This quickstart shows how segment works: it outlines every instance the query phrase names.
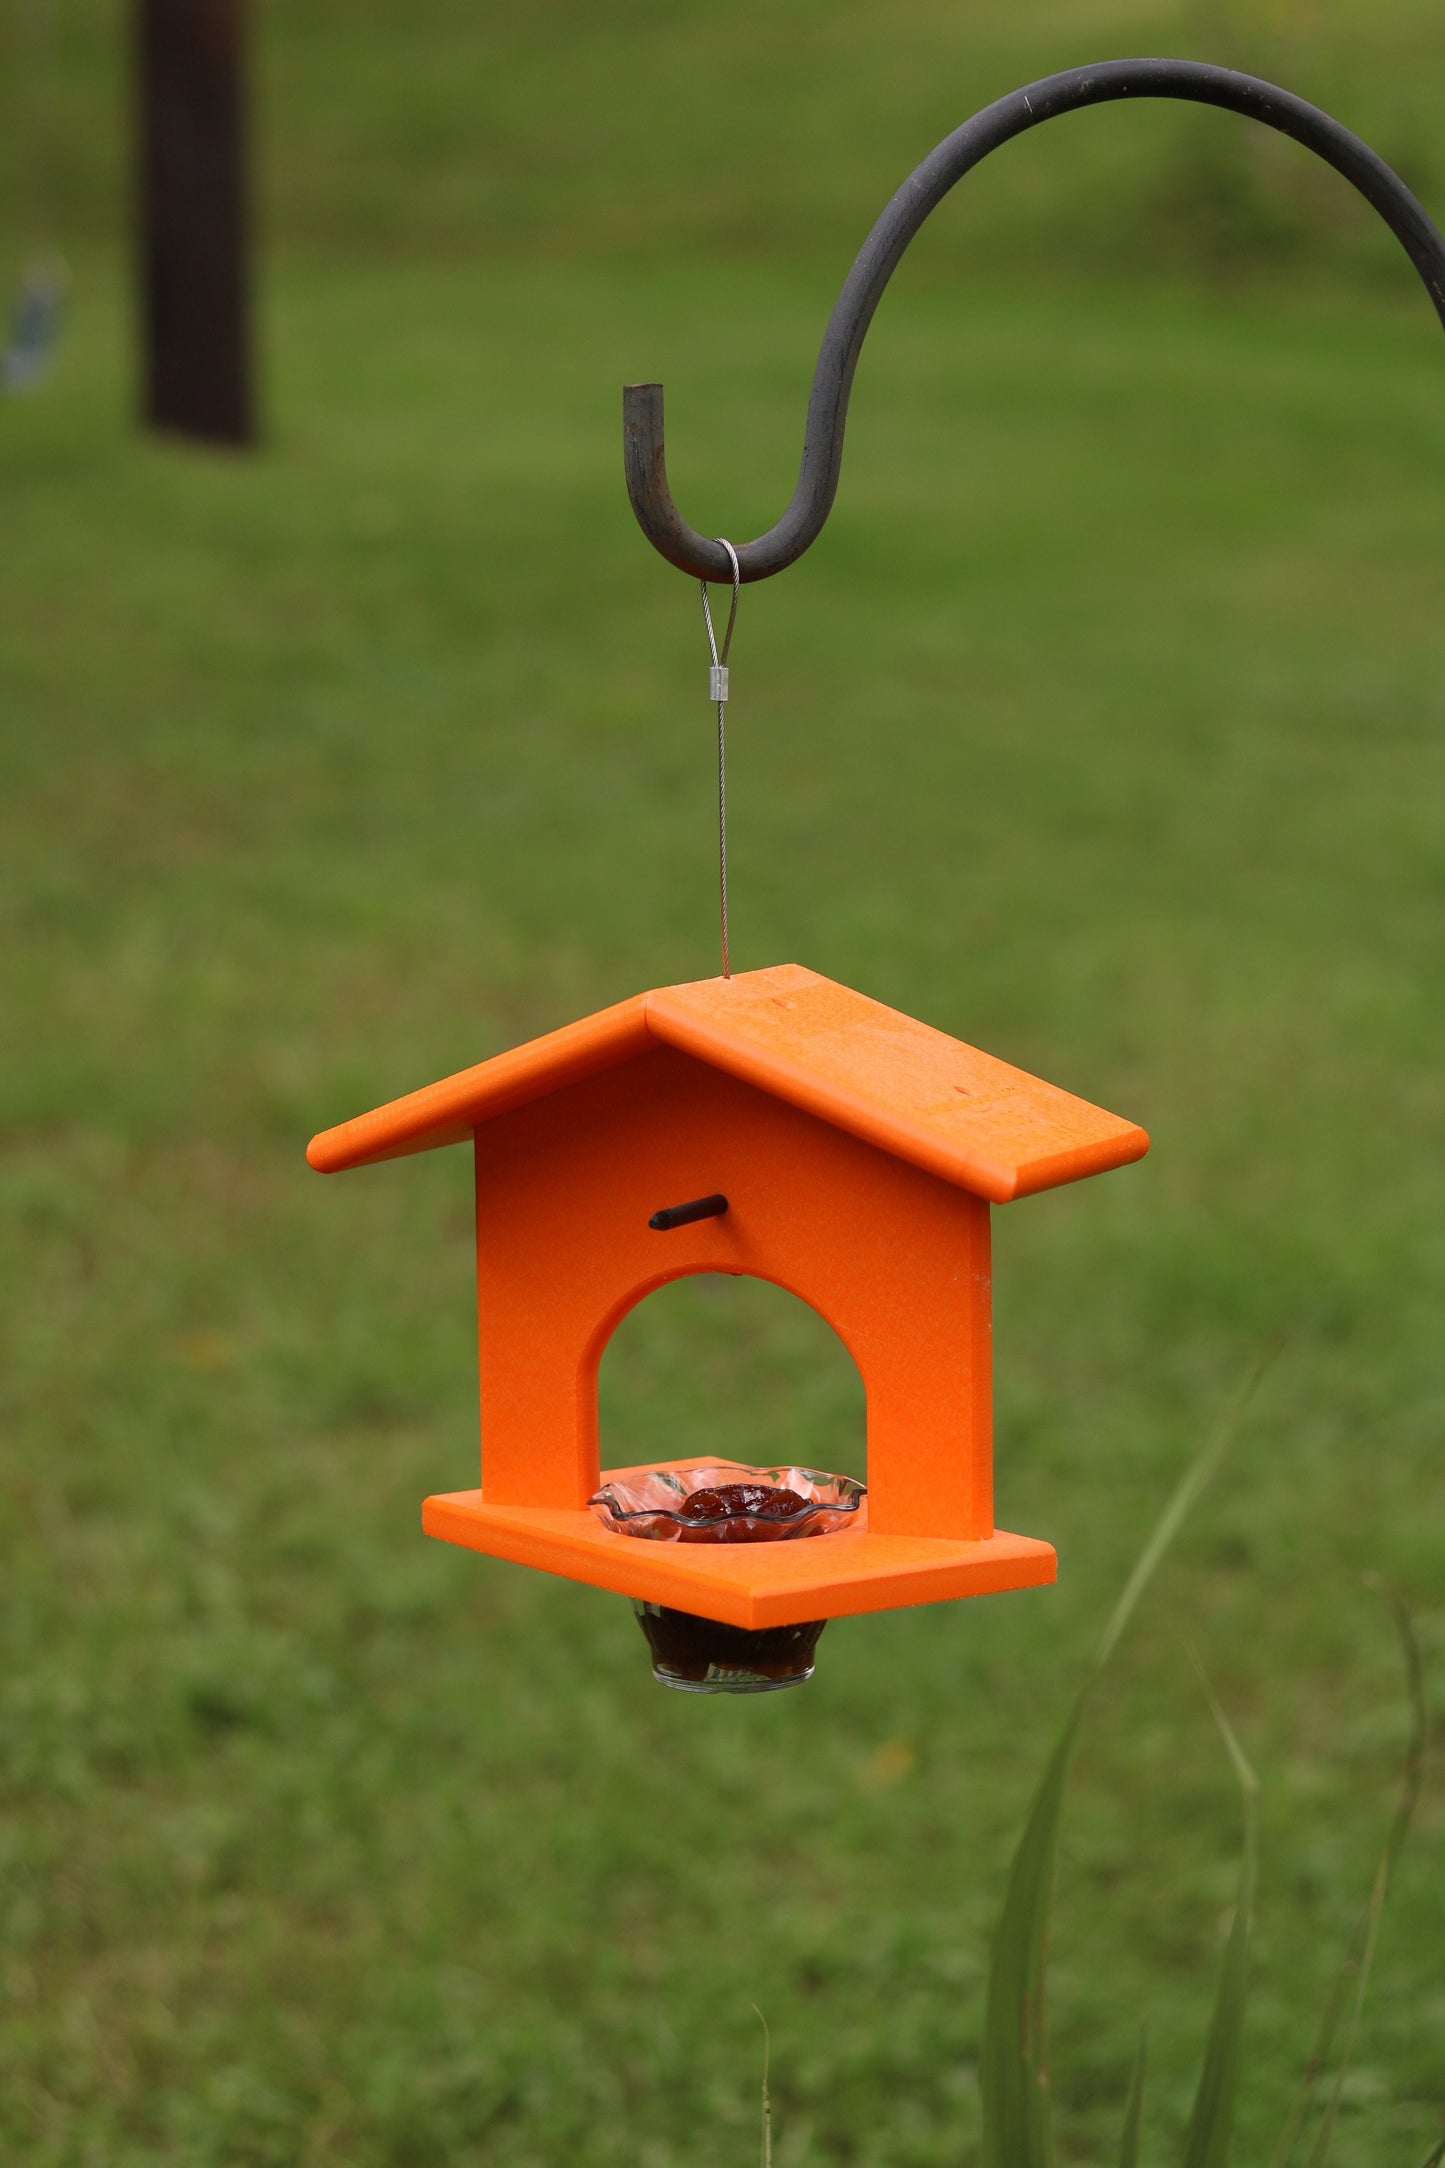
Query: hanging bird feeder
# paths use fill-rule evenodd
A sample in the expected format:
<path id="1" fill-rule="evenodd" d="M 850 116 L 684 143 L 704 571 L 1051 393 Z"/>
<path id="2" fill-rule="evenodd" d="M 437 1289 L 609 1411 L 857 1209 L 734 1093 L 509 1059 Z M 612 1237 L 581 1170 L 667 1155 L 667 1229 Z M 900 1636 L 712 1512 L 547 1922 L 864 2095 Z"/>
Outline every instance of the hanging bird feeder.
<path id="1" fill-rule="evenodd" d="M 470 1140 L 475 1154 L 482 1488 L 427 1499 L 422 1524 L 431 1535 L 632 1596 L 668 1683 L 745 1691 L 806 1677 L 820 1622 L 834 1616 L 1051 1582 L 1056 1554 L 1047 1542 L 993 1525 L 989 1207 L 1134 1161 L 1148 1148 L 1142 1129 L 802 967 L 787 965 L 645 993 L 322 1134 L 309 1147 L 310 1164 L 328 1172 Z M 663 1282 L 700 1272 L 759 1276 L 795 1293 L 833 1326 L 866 1386 L 868 1493 L 822 1471 L 729 1469 L 692 1461 L 600 1472 L 596 1383 L 602 1354 L 623 1316 Z"/>
<path id="2" fill-rule="evenodd" d="M 885 209 L 846 280 L 819 351 L 796 494 L 778 524 L 751 544 L 706 538 L 680 517 L 667 488 L 659 384 L 625 389 L 625 473 L 638 522 L 664 557 L 702 582 L 717 716 L 723 976 L 646 993 L 325 1132 L 308 1149 L 312 1166 L 330 1172 L 467 1141 L 475 1152 L 482 1487 L 428 1498 L 422 1524 L 433 1536 L 632 1597 L 663 1682 L 694 1691 L 761 1691 L 806 1679 L 828 1618 L 1052 1582 L 1056 1555 L 1047 1541 L 996 1529 L 992 1511 L 990 1207 L 1138 1160 L 1149 1142 L 1140 1127 L 795 964 L 731 975 L 728 951 L 723 725 L 739 587 L 783 570 L 816 540 L 836 494 L 849 392 L 864 336 L 890 274 L 930 210 L 987 152 L 1053 115 L 1124 97 L 1157 96 L 1221 105 L 1283 131 L 1335 166 L 1373 204 L 1407 249 L 1445 322 L 1445 245 L 1418 201 L 1368 147 L 1319 110 L 1261 80 L 1188 61 L 1126 60 L 1046 78 L 978 113 L 932 152 Z M 623 1316 L 664 1281 L 699 1272 L 757 1276 L 787 1288 L 822 1315 L 852 1354 L 867 1391 L 867 1487 L 823 1470 L 688 1459 L 603 1473 L 598 1461 L 597 1379 L 601 1356 Z M 720 648 L 707 606 L 707 581 L 730 582 L 733 610 Z"/>

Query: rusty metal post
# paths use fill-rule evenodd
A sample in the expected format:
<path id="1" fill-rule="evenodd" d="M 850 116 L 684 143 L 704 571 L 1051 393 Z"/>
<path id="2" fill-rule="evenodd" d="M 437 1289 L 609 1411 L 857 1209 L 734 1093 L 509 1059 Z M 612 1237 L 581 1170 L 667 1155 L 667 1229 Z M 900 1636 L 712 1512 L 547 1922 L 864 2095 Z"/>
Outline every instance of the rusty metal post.
<path id="1" fill-rule="evenodd" d="M 253 443 L 256 433 L 250 330 L 244 59 L 245 0 L 135 0 L 134 30 L 139 146 L 139 251 L 142 414 L 148 427 L 239 448 Z"/>

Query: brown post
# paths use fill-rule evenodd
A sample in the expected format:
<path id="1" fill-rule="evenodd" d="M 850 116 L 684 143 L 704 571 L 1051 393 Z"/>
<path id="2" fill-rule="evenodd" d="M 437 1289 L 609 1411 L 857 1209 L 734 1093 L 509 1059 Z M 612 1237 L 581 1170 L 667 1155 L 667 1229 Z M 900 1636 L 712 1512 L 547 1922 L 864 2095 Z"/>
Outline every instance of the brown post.
<path id="1" fill-rule="evenodd" d="M 221 444 L 247 446 L 255 440 L 250 344 L 243 40 L 246 0 L 136 0 L 135 35 L 139 128 L 140 257 L 143 417 L 149 426 Z"/>

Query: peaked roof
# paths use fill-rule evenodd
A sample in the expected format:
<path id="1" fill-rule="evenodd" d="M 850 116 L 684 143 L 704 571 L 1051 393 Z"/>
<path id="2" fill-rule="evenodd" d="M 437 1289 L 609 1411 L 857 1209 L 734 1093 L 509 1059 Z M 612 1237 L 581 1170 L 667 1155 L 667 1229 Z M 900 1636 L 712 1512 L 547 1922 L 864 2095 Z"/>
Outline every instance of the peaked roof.
<path id="1" fill-rule="evenodd" d="M 940 1177 L 998 1203 L 1138 1160 L 1149 1147 L 1145 1131 L 1029 1074 L 798 965 L 785 965 L 643 993 L 317 1135 L 306 1154 L 314 1169 L 331 1172 L 466 1140 L 480 1124 L 662 1045 L 683 1051 Z"/>

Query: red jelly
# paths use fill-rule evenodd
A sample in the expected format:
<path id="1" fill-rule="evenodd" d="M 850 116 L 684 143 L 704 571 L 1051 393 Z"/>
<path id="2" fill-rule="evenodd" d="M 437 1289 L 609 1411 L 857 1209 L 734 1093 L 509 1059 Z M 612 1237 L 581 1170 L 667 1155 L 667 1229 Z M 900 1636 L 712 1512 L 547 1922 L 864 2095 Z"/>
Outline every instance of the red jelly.
<path id="1" fill-rule="evenodd" d="M 736 1543 L 773 1540 L 785 1530 L 779 1526 L 810 1510 L 812 1502 L 786 1487 L 739 1482 L 693 1491 L 676 1510 L 679 1522 L 698 1524 L 680 1527 L 677 1534 L 682 1542 Z"/>

